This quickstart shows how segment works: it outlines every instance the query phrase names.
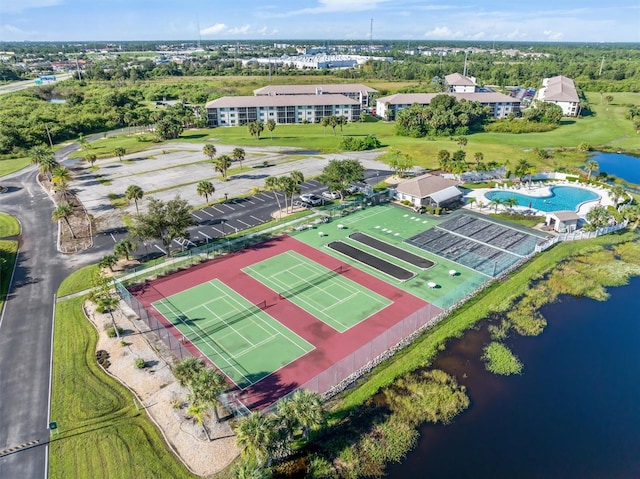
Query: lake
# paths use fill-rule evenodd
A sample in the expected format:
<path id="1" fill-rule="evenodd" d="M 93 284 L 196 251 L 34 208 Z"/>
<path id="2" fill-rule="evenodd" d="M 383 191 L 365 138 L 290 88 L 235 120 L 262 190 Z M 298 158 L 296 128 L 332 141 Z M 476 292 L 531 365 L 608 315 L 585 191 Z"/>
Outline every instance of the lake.
<path id="1" fill-rule="evenodd" d="M 545 306 L 542 311 L 549 324 L 541 336 L 532 338 L 514 337 L 506 342 L 525 364 L 522 376 L 498 377 L 487 373 L 478 358 L 488 338 L 487 327 L 469 332 L 451 344 L 438 360 L 435 366 L 454 374 L 467 388 L 473 405 L 449 426 L 424 426 L 417 446 L 402 463 L 389 466 L 387 477 L 394 479 L 417 478 L 565 479 L 640 478 L 640 318 L 636 313 L 640 308 L 640 278 L 633 278 L 630 285 L 611 289 L 610 301 L 602 302 L 581 298 L 564 297 L 561 302 Z"/>
<path id="2" fill-rule="evenodd" d="M 589 158 L 598 162 L 599 166 L 599 170 L 615 176 L 631 183 L 640 184 L 640 158 L 629 155 L 614 153 L 607 153 L 597 152 Z M 595 171 L 593 175 L 598 174 Z"/>

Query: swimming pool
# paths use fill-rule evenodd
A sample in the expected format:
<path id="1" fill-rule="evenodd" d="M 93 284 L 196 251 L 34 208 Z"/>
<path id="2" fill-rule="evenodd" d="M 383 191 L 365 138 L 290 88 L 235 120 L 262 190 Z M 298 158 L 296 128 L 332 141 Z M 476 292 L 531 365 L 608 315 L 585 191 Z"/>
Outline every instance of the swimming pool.
<path id="1" fill-rule="evenodd" d="M 563 210 L 576 211 L 583 202 L 596 200 L 601 197 L 594 192 L 586 189 L 569 186 L 555 186 L 550 188 L 551 195 L 545 196 L 530 196 L 525 194 L 512 191 L 498 190 L 485 193 L 487 200 L 492 201 L 497 198 L 503 201 L 509 198 L 515 198 L 520 206 L 535 209 L 546 212 L 550 212 Z"/>

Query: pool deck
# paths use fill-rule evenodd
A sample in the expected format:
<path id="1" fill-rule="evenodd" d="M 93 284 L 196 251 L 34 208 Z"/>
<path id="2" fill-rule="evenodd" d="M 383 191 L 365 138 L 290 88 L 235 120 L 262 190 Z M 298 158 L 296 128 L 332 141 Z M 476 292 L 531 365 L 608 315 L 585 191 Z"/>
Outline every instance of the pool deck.
<path id="1" fill-rule="evenodd" d="M 554 181 L 552 182 L 545 182 L 543 185 L 535 184 L 530 187 L 526 185 L 507 187 L 499 186 L 495 188 L 484 188 L 472 190 L 463 197 L 467 200 L 473 198 L 477 199 L 475 204 L 466 204 L 465 208 L 487 213 L 495 211 L 493 207 L 487 207 L 490 201 L 485 196 L 486 193 L 493 191 L 501 191 L 518 193 L 524 195 L 534 197 L 543 197 L 551 195 L 550 188 L 557 186 L 569 186 L 583 189 L 591 191 L 595 193 L 599 196 L 598 200 L 587 201 L 580 204 L 576 213 L 583 218 L 589 210 L 595 206 L 613 206 L 613 202 L 607 193 L 608 188 L 600 187 L 579 183 L 563 181 Z M 498 210 L 506 211 L 507 209 L 543 215 L 548 214 L 546 212 L 517 205 L 511 208 L 504 205 L 499 205 Z M 478 208 L 479 201 L 484 204 L 484 208 Z"/>

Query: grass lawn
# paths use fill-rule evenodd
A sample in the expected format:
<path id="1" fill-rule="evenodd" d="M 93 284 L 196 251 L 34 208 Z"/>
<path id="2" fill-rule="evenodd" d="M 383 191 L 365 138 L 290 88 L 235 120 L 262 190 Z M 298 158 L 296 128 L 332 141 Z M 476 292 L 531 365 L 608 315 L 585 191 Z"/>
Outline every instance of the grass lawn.
<path id="1" fill-rule="evenodd" d="M 0 311 L 2 311 L 4 303 L 11 279 L 11 277 L 16 259 L 18 248 L 18 242 L 14 241 L 0 240 L 0 257 L 7 261 L 1 264 L 0 265 Z"/>
<path id="2" fill-rule="evenodd" d="M 4 213 L 0 213 L 0 238 L 3 238 L 18 235 L 20 232 L 20 225 L 18 221 L 12 216 Z"/>
<path id="3" fill-rule="evenodd" d="M 29 165 L 31 161 L 29 157 L 22 157 L 20 158 L 10 158 L 0 159 L 0 177 L 4 176 L 22 169 Z"/>
<path id="4" fill-rule="evenodd" d="M 98 269 L 98 264 L 86 266 L 75 271 L 66 278 L 64 280 L 61 284 L 58 290 L 58 297 L 60 298 L 65 296 L 83 291 L 87 289 L 91 288 L 93 276 Z"/>
<path id="5" fill-rule="evenodd" d="M 159 432 L 144 413 L 135 409 L 132 394 L 118 382 L 105 374 L 97 364 L 94 356 L 97 337 L 96 331 L 84 316 L 81 307 L 84 298 L 76 298 L 59 303 L 56 308 L 53 384 L 51 417 L 58 422 L 60 434 L 52 437 L 49 459 L 49 478 L 87 477 L 111 479 L 140 478 L 190 478 L 197 477 L 190 474 L 171 452 Z"/>

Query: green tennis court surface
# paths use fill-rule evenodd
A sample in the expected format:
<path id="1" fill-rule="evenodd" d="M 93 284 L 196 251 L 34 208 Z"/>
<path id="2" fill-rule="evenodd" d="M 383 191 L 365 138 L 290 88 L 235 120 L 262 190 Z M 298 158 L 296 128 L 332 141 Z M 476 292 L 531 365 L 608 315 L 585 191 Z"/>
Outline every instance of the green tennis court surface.
<path id="1" fill-rule="evenodd" d="M 289 251 L 242 269 L 243 271 L 287 299 L 338 331 L 343 332 L 391 304 L 390 300 L 356 283 L 293 251 Z"/>
<path id="2" fill-rule="evenodd" d="M 212 280 L 155 302 L 151 305 L 170 322 L 239 387 L 244 388 L 256 382 L 312 350 L 313 346 L 295 334 L 261 309 L 265 305 L 255 305 L 218 280 Z"/>

